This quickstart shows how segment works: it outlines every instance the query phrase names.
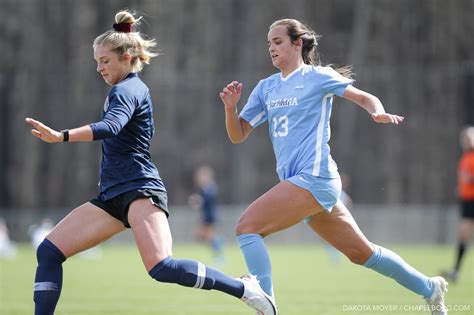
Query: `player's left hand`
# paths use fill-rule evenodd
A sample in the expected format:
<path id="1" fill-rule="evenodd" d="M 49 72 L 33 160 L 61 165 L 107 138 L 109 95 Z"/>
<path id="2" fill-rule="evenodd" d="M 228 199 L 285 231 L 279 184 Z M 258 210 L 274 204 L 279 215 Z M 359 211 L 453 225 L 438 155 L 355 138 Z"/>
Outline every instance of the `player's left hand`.
<path id="1" fill-rule="evenodd" d="M 373 113 L 371 115 L 374 121 L 378 123 L 389 123 L 398 124 L 404 121 L 404 117 L 402 116 L 386 113 Z"/>
<path id="2" fill-rule="evenodd" d="M 62 133 L 51 128 L 47 126 L 41 122 L 31 118 L 26 118 L 24 122 L 30 125 L 35 129 L 31 130 L 32 135 L 48 143 L 61 142 L 63 141 L 63 137 Z"/>

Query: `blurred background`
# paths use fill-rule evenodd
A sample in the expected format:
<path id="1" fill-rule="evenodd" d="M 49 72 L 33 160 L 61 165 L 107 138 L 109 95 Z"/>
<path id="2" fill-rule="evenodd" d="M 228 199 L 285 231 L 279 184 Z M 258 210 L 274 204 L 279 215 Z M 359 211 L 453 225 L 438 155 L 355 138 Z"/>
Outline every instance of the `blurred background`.
<path id="1" fill-rule="evenodd" d="M 148 84 L 154 101 L 156 132 L 152 142 L 152 156 L 168 189 L 174 238 L 185 241 L 192 236 L 185 225 L 198 213 L 188 211 L 187 200 L 194 189 L 193 172 L 201 163 L 214 167 L 219 188 L 219 201 L 224 232 L 233 235 L 233 227 L 239 214 L 247 205 L 277 182 L 274 157 L 265 126 L 256 129 L 244 144 L 232 145 L 226 136 L 223 107 L 217 93 L 231 80 L 243 81 L 244 87 L 240 108 L 257 82 L 277 71 L 272 65 L 267 50 L 267 28 L 276 18 L 295 18 L 307 23 L 320 35 L 319 51 L 323 64 L 352 65 L 356 81 L 355 86 L 378 96 L 388 111 L 405 116 L 405 122 L 398 126 L 379 125 L 372 122 L 370 115 L 355 105 L 336 98 L 333 108 L 331 149 L 340 170 L 351 179 L 347 191 L 354 201 L 353 211 L 368 236 L 379 241 L 445 243 L 454 238 L 457 219 L 456 166 L 461 153 L 458 136 L 463 125 L 474 122 L 474 46 L 473 0 L 408 0 L 291 0 L 146 0 L 140 1 L 0 0 L 0 43 L 3 56 L 0 60 L 0 215 L 6 219 L 12 239 L 20 241 L 28 238 L 27 227 L 45 217 L 58 220 L 74 207 L 96 196 L 100 158 L 100 143 L 46 144 L 31 136 L 29 127 L 24 124 L 24 117 L 33 117 L 57 129 L 78 127 L 98 120 L 109 88 L 97 73 L 92 48 L 94 38 L 112 27 L 115 12 L 125 8 L 133 9 L 145 18 L 139 31 L 157 40 L 162 55 L 143 70 L 141 77 Z M 298 227 L 281 236 L 281 240 L 304 240 L 308 236 Z"/>

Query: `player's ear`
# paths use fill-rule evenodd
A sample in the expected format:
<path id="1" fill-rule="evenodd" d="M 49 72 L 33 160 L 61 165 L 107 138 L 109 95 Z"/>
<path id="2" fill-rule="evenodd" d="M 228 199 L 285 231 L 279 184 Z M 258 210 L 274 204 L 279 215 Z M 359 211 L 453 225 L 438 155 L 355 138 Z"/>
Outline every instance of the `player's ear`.
<path id="1" fill-rule="evenodd" d="M 299 38 L 293 42 L 293 45 L 296 47 L 302 47 L 303 45 L 303 40 L 300 38 Z"/>
<path id="2" fill-rule="evenodd" d="M 125 52 L 123 55 L 123 57 L 122 57 L 124 61 L 130 61 L 131 59 L 132 58 L 130 53 L 129 52 Z"/>

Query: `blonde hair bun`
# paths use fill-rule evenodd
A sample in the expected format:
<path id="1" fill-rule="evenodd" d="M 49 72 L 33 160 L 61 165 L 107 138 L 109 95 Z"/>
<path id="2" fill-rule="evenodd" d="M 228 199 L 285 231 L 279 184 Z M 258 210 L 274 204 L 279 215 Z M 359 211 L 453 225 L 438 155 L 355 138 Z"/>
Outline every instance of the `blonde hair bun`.
<path id="1" fill-rule="evenodd" d="M 132 12 L 126 10 L 118 12 L 115 16 L 115 21 L 117 24 L 124 23 L 128 24 L 133 25 L 137 23 L 141 20 L 142 17 L 141 16 L 137 19 L 136 20 Z"/>

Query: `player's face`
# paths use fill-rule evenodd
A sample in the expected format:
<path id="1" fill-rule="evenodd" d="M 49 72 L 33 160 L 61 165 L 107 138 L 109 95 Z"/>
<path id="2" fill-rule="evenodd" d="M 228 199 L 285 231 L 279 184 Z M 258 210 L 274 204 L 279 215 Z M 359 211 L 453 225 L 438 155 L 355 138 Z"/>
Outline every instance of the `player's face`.
<path id="1" fill-rule="evenodd" d="M 283 71 L 297 63 L 299 57 L 301 59 L 301 47 L 292 43 L 290 38 L 287 32 L 287 28 L 282 25 L 277 25 L 270 30 L 268 34 L 268 48 L 272 62 L 273 66 Z"/>
<path id="2" fill-rule="evenodd" d="M 94 54 L 94 58 L 97 63 L 97 71 L 100 73 L 107 84 L 112 85 L 116 84 L 119 82 L 129 74 L 131 69 L 130 62 L 130 56 L 126 54 L 122 61 L 120 60 L 118 54 L 110 50 L 109 45 L 107 44 L 99 44 L 95 49 Z"/>

